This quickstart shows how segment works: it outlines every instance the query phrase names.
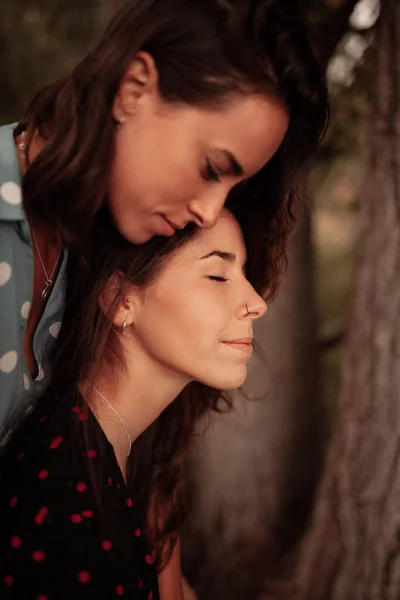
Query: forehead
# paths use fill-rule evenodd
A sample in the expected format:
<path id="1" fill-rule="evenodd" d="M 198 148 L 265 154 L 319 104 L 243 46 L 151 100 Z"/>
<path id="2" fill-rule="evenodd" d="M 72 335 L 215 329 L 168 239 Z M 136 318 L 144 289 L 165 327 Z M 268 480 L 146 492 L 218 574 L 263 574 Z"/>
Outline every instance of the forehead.
<path id="1" fill-rule="evenodd" d="M 200 263 L 200 258 L 215 250 L 219 250 L 236 255 L 236 263 L 241 267 L 246 263 L 246 249 L 242 232 L 238 223 L 231 213 L 227 209 L 223 209 L 222 213 L 214 227 L 207 229 L 200 229 L 195 238 L 179 250 L 172 261 L 176 265 L 189 265 L 193 266 L 193 263 Z"/>
<path id="2" fill-rule="evenodd" d="M 282 142 L 289 124 L 289 115 L 287 109 L 282 101 L 272 95 L 250 93 L 246 95 L 238 95 L 221 109 L 198 109 L 202 135 L 209 147 L 226 148 L 232 152 L 243 166 L 247 176 L 257 171 L 271 159 Z"/>

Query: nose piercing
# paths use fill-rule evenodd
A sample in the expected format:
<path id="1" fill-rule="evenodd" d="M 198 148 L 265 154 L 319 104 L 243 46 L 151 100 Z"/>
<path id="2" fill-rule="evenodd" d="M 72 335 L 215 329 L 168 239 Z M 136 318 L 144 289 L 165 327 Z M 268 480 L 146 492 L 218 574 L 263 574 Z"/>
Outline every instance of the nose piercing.
<path id="1" fill-rule="evenodd" d="M 245 307 L 246 305 L 246 312 L 247 310 L 246 315 L 246 316 L 250 314 L 250 311 L 248 310 L 248 306 L 246 303 Z"/>

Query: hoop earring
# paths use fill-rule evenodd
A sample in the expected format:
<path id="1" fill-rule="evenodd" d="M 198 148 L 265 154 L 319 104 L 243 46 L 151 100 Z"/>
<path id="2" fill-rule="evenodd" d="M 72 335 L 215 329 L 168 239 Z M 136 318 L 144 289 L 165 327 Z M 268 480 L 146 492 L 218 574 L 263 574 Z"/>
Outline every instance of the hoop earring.
<path id="1" fill-rule="evenodd" d="M 126 320 L 125 320 L 122 327 L 121 328 L 120 333 L 123 334 L 127 325 L 127 324 Z"/>

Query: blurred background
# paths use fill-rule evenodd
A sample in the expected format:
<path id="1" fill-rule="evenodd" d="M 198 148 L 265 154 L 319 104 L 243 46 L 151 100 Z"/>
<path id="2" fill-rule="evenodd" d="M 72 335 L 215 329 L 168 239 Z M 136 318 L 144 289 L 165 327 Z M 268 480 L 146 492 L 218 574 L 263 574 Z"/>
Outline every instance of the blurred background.
<path id="1" fill-rule="evenodd" d="M 375 276 L 384 270 L 385 243 L 398 226 L 399 183 L 400 69 L 400 14 L 397 0 L 349 0 L 301 0 L 309 25 L 315 50 L 326 69 L 331 101 L 331 124 L 304 192 L 314 205 L 299 207 L 298 223 L 290 248 L 290 269 L 282 291 L 255 332 L 265 358 L 254 358 L 244 393 L 236 394 L 234 412 L 201 423 L 194 438 L 188 463 L 188 478 L 193 489 L 193 511 L 183 533 L 183 561 L 185 574 L 201 600 L 312 599 L 362 600 L 400 598 L 400 579 L 397 562 L 399 533 L 397 511 L 386 513 L 388 497 L 395 504 L 398 440 L 396 403 L 400 398 L 400 388 L 394 363 L 398 350 L 396 330 L 399 303 L 392 284 L 397 275 L 395 258 L 381 296 L 388 301 L 380 305 L 373 293 Z M 117 3 L 99 0 L 3 0 L 0 27 L 0 123 L 17 121 L 37 89 L 72 68 L 94 43 Z M 368 466 L 376 474 L 392 469 L 379 487 L 371 488 L 371 481 L 356 478 Z M 373 227 L 380 227 L 376 209 L 387 202 L 388 209 L 380 235 L 374 237 Z M 379 369 L 381 351 L 385 353 L 393 388 Z M 388 439 L 393 441 L 391 454 L 377 460 Z M 381 325 L 377 334 L 370 322 L 372 312 Z M 373 439 L 374 445 L 363 452 L 363 444 Z M 362 324 L 369 322 L 368 332 L 362 337 Z M 384 415 L 373 410 L 382 401 Z M 385 543 L 380 546 L 381 533 L 386 526 Z M 386 515 L 385 520 L 377 523 L 377 514 Z M 376 436 L 370 435 L 374 426 L 381 432 Z M 362 465 L 353 458 L 358 454 L 363 457 Z M 370 549 L 378 543 L 378 555 Z M 393 257 L 399 257 L 396 242 Z M 357 480 L 356 493 L 351 484 Z"/>

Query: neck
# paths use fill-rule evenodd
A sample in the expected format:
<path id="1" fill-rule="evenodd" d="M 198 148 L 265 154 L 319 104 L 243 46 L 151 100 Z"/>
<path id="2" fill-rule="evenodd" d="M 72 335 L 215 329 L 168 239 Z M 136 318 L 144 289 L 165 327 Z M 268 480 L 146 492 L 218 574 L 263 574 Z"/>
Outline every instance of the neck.
<path id="1" fill-rule="evenodd" d="M 126 363 L 126 369 L 115 375 L 115 367 L 102 364 L 100 368 L 92 371 L 87 379 L 90 385 L 102 393 L 112 405 L 133 432 L 135 439 L 141 435 L 159 416 L 162 412 L 179 394 L 188 383 L 188 379 L 168 369 L 144 353 L 139 351 L 125 348 L 124 356 Z M 90 402 L 100 424 L 110 442 L 114 447 L 116 454 L 123 455 L 129 445 L 127 435 L 118 420 L 101 397 L 96 393 L 88 393 L 88 387 L 81 383 L 79 389 L 85 399 L 90 398 Z"/>

